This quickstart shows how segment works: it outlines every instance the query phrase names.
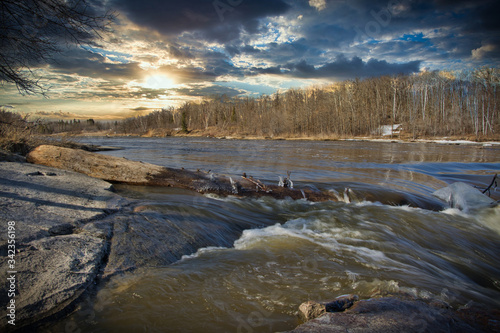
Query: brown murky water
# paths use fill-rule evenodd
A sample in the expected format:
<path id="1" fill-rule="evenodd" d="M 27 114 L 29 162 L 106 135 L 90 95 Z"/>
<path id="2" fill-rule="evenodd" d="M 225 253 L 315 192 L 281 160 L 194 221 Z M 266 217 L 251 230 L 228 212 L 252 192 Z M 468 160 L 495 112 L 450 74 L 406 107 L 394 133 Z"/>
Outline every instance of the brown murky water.
<path id="1" fill-rule="evenodd" d="M 437 298 L 458 306 L 474 301 L 500 308 L 500 211 L 496 208 L 467 214 L 456 209 L 435 212 L 406 207 L 394 207 L 364 202 L 334 202 L 316 203 L 286 200 L 221 198 L 168 189 L 117 186 L 122 195 L 153 206 L 161 223 L 180 211 L 191 220 L 210 218 L 229 225 L 247 222 L 265 226 L 247 230 L 231 246 L 204 248 L 167 267 L 141 267 L 132 272 L 116 276 L 98 287 L 95 294 L 86 296 L 79 310 L 63 320 L 48 327 L 47 331 L 100 332 L 277 332 L 292 329 L 299 323 L 296 314 L 299 304 L 310 299 L 325 300 L 347 293 L 356 293 L 362 298 L 389 292 L 405 292 L 423 297 Z M 494 173 L 500 172 L 500 146 L 470 146 L 357 142 L 252 141 L 179 138 L 153 139 L 114 138 L 110 139 L 93 139 L 95 143 L 122 147 L 126 149 L 105 153 L 172 167 L 211 170 L 218 173 L 239 175 L 245 172 L 266 182 L 276 181 L 290 169 L 296 187 L 311 186 L 327 189 L 335 182 L 370 184 L 426 196 L 449 183 L 459 181 L 485 187 Z"/>

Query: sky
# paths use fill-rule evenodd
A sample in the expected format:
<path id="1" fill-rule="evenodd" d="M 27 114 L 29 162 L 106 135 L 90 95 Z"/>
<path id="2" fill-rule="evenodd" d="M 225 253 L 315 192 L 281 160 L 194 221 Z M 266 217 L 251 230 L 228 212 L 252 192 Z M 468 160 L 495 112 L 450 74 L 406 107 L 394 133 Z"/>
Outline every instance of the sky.
<path id="1" fill-rule="evenodd" d="M 187 101 L 200 101 L 207 97 L 218 95 L 256 97 L 295 88 L 324 85 L 344 80 L 385 75 L 413 74 L 428 70 L 460 71 L 485 66 L 498 67 L 500 63 L 500 0 L 463 1 L 459 0 L 191 0 L 91 0 L 102 2 L 117 15 L 111 31 L 90 45 L 64 46 L 51 62 L 34 70 L 48 89 L 48 97 L 20 95 L 14 85 L 6 84 L 0 85 L 0 105 L 2 109 L 31 114 L 33 118 L 114 120 L 146 114 L 154 110 L 180 106 Z"/>

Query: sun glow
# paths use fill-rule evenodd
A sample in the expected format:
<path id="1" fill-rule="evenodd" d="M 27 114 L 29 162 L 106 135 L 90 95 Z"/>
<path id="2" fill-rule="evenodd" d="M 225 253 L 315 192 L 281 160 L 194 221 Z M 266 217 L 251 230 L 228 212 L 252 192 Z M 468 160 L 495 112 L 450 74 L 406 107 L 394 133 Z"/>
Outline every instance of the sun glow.
<path id="1" fill-rule="evenodd" d="M 174 80 L 164 75 L 158 74 L 160 75 L 153 75 L 146 78 L 144 84 L 143 82 L 142 87 L 150 89 L 169 89 L 173 88 L 177 85 L 176 84 Z"/>

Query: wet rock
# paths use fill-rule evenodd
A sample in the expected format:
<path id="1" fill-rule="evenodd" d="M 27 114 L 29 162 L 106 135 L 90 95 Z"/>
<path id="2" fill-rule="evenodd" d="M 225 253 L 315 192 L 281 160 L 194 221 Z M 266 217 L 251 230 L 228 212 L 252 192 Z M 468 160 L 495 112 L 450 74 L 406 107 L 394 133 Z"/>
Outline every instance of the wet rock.
<path id="1" fill-rule="evenodd" d="M 336 298 L 332 301 L 325 304 L 326 312 L 341 312 L 353 306 L 355 302 L 359 301 L 359 297 L 356 295 L 351 294 L 347 295 L 343 295 Z"/>
<path id="2" fill-rule="evenodd" d="M 309 301 L 301 304 L 299 307 L 299 311 L 303 320 L 308 321 L 316 318 L 328 312 L 340 312 L 344 311 L 354 305 L 355 302 L 359 300 L 359 296 L 350 294 L 346 295 L 340 296 L 331 301 L 321 303 L 313 301 Z"/>
<path id="3" fill-rule="evenodd" d="M 473 302 L 469 302 L 464 306 L 458 309 L 457 312 L 458 316 L 463 320 L 473 326 L 477 326 L 486 332 L 500 332 L 500 309 L 490 309 L 484 305 Z"/>
<path id="4" fill-rule="evenodd" d="M 257 226 L 235 221 L 231 223 L 224 222 L 215 216 L 206 216 L 198 215 L 195 219 L 181 212 L 172 211 L 159 213 L 153 210 L 145 210 L 130 207 L 130 211 L 124 211 L 102 220 L 100 224 L 109 223 L 113 225 L 113 234 L 109 257 L 104 273 L 105 278 L 124 272 L 147 267 L 159 267 L 168 265 L 181 259 L 183 255 L 188 255 L 196 253 L 198 249 L 211 246 L 224 247 L 231 247 L 235 241 L 240 237 L 243 230 Z"/>
<path id="5" fill-rule="evenodd" d="M 326 313 L 326 309 L 325 305 L 314 301 L 308 301 L 304 303 L 302 303 L 299 307 L 299 311 L 303 320 L 308 321 L 316 318 Z"/>
<path id="6" fill-rule="evenodd" d="M 340 332 L 357 332 L 364 333 L 387 332 L 478 332 L 495 331 L 492 323 L 485 327 L 473 319 L 464 319 L 455 311 L 449 308 L 434 306 L 425 301 L 411 298 L 395 296 L 391 297 L 376 298 L 358 301 L 350 308 L 343 312 L 325 313 L 319 317 L 301 325 L 291 332 L 296 333 L 302 333 L 327 332 L 331 333 Z"/>

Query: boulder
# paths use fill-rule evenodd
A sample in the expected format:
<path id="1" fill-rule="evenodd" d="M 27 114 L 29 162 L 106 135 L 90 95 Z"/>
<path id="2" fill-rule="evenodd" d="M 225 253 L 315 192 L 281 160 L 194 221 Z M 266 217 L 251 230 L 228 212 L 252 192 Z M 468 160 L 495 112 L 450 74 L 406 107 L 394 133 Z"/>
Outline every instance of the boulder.
<path id="1" fill-rule="evenodd" d="M 483 309 L 455 311 L 445 304 L 401 296 L 393 296 L 360 300 L 344 312 L 326 312 L 320 316 L 301 325 L 289 332 L 298 333 L 323 333 L 350 332 L 369 333 L 382 332 L 386 333 L 411 332 L 497 332 L 500 327 L 498 323 L 498 311 Z"/>
<path id="2" fill-rule="evenodd" d="M 8 291 L 11 287 L 6 283 L 2 283 L 0 288 L 0 316 L 6 319 L 6 308 L 11 299 L 15 299 L 16 309 L 16 328 L 38 321 L 61 311 L 74 301 L 91 285 L 102 269 L 109 245 L 109 238 L 96 227 L 91 225 L 116 211 L 127 201 L 112 192 L 110 183 L 80 174 L 27 163 L 0 162 L 0 279 L 4 281 L 13 275 L 15 279 L 15 297 L 10 297 Z M 9 264 L 8 230 L 9 224 L 13 227 L 15 244 L 14 265 Z M 7 325 L 7 320 L 0 320 L 0 331 Z"/>
<path id="3" fill-rule="evenodd" d="M 326 313 L 326 309 L 325 304 L 319 303 L 315 301 L 309 301 L 302 303 L 299 307 L 299 312 L 304 321 L 308 321 L 316 318 Z"/>
<path id="4" fill-rule="evenodd" d="M 15 276 L 17 293 L 15 297 L 16 311 L 16 326 L 19 327 L 28 325 L 62 311 L 78 298 L 92 283 L 96 278 L 106 252 L 105 240 L 97 238 L 91 235 L 79 234 L 48 237 L 32 241 L 24 245 L 15 256 L 17 273 L 1 277 L 4 282 L 8 276 Z M 0 302 L 4 311 L 10 299 L 3 289 L 0 298 Z M 2 261 L 2 271 L 7 273 L 6 267 Z M 6 314 L 1 317 L 6 319 Z M 5 319 L 1 323 L 5 325 Z"/>
<path id="5" fill-rule="evenodd" d="M 156 165 L 128 160 L 124 158 L 119 158 L 93 153 L 79 149 L 73 149 L 55 146 L 43 145 L 37 148 L 27 155 L 27 162 L 35 164 L 39 164 L 65 170 L 73 171 L 85 174 L 92 177 L 110 181 L 137 184 L 147 184 L 150 178 L 163 172 L 165 168 Z"/>
<path id="6" fill-rule="evenodd" d="M 310 301 L 303 303 L 299 306 L 299 311 L 303 320 L 308 321 L 316 318 L 328 312 L 340 312 L 344 311 L 354 305 L 355 302 L 359 300 L 359 297 L 356 295 L 350 294 L 340 296 L 331 301 L 327 302 L 322 302 Z"/>

